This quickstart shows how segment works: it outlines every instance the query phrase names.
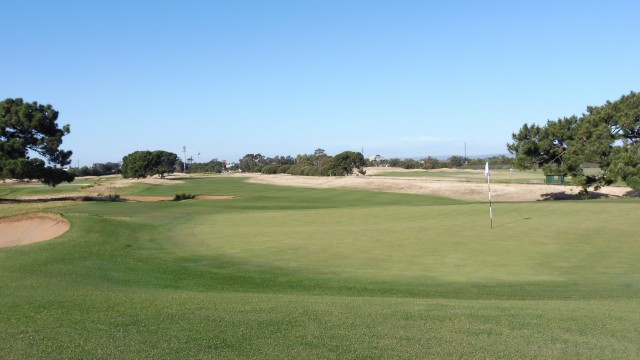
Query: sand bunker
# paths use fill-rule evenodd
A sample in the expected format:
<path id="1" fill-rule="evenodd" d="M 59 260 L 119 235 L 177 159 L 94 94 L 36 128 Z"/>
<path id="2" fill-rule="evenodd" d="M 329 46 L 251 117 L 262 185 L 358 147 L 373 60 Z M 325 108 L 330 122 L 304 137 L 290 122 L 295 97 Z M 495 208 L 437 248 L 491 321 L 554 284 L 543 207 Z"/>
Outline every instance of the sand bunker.
<path id="1" fill-rule="evenodd" d="M 123 196 L 122 199 L 129 201 L 150 202 L 164 201 L 169 200 L 173 200 L 174 198 L 175 197 L 167 196 Z"/>
<path id="2" fill-rule="evenodd" d="M 196 198 L 194 199 L 201 200 L 216 200 L 233 199 L 234 197 L 235 196 L 225 195 L 198 195 L 194 197 Z"/>
<path id="3" fill-rule="evenodd" d="M 304 176 L 247 174 L 250 183 L 317 188 L 353 188 L 389 192 L 433 195 L 471 201 L 486 201 L 488 197 L 487 183 L 462 182 L 454 179 L 438 178 L 416 178 L 394 177 L 360 176 L 334 177 L 324 177 Z M 580 199 L 578 193 L 581 188 L 574 186 L 567 186 L 532 184 L 491 184 L 492 195 L 493 201 L 531 201 L 551 199 Z M 629 196 L 631 189 L 626 187 L 606 187 L 590 194 L 594 197 L 616 197 Z"/>
<path id="4" fill-rule="evenodd" d="M 27 244 L 37 242 L 53 239 L 63 234 L 70 228 L 70 224 L 62 217 L 52 214 L 36 213 L 38 214 L 29 214 L 0 219 L 0 247 L 8 247 Z"/>

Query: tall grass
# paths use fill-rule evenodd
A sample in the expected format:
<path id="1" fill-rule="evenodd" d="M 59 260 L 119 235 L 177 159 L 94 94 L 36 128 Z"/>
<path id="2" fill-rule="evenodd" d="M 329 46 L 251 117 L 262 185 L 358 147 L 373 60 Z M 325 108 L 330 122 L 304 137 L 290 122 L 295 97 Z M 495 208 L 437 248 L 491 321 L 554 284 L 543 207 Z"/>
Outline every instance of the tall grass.
<path id="1" fill-rule="evenodd" d="M 382 172 L 373 176 L 390 177 L 404 177 L 432 179 L 443 179 L 460 181 L 465 182 L 486 182 L 486 178 L 484 174 L 484 170 L 469 170 L 461 169 L 457 171 L 435 169 L 433 170 L 394 171 Z M 530 170 L 526 171 L 502 169 L 491 169 L 491 178 L 492 182 L 505 183 L 520 183 L 524 184 L 535 183 L 544 183 L 545 178 L 544 173 L 540 170 Z"/>

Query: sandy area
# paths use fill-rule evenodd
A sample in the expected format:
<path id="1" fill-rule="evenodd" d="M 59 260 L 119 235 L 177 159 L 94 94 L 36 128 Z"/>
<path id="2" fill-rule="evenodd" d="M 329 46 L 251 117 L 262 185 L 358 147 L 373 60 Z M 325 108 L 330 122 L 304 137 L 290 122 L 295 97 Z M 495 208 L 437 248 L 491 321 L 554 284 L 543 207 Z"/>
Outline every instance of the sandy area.
<path id="1" fill-rule="evenodd" d="M 391 192 L 434 195 L 470 201 L 484 201 L 488 199 L 488 187 L 486 183 L 474 182 L 465 182 L 449 178 L 417 178 L 395 177 L 359 176 L 337 177 L 312 177 L 302 176 L 247 174 L 251 177 L 248 182 L 266 184 L 316 188 L 352 188 Z M 491 183 L 492 201 L 532 201 L 552 199 L 566 199 L 581 198 L 578 194 L 580 187 L 537 184 L 499 184 Z M 606 187 L 591 193 L 591 197 L 622 197 L 633 193 L 631 189 L 626 187 Z M 367 169 L 367 174 L 374 174 L 376 170 Z"/>
<path id="2" fill-rule="evenodd" d="M 233 199 L 234 197 L 235 196 L 225 195 L 198 195 L 194 197 L 196 198 L 194 199 L 201 200 L 216 200 Z"/>
<path id="3" fill-rule="evenodd" d="M 0 247 L 8 247 L 49 240 L 57 237 L 65 233 L 70 227 L 69 223 L 62 217 L 51 214 L 36 213 L 0 219 Z"/>
<path id="4" fill-rule="evenodd" d="M 123 179 L 119 178 L 115 181 L 113 176 L 109 176 L 105 177 L 81 177 L 77 179 L 90 180 L 98 180 L 94 185 L 79 187 L 78 191 L 57 195 L 46 196 L 44 195 L 38 195 L 24 196 L 19 199 L 26 200 L 51 199 L 64 198 L 68 198 L 88 196 L 106 196 L 110 194 L 116 194 L 119 188 L 120 189 L 128 187 L 137 183 L 156 184 L 164 185 L 169 184 L 181 183 L 181 180 L 171 180 L 164 178 L 154 177 L 142 179 Z M 155 201 L 166 200 L 166 199 L 147 200 L 146 201 Z M 132 200 L 130 196 L 122 196 L 125 198 Z M 137 201 L 145 201 L 144 199 L 134 200 Z M 32 183 L 40 185 L 40 183 L 34 182 Z"/>
<path id="5" fill-rule="evenodd" d="M 109 192 L 110 190 L 124 188 L 137 183 L 154 184 L 165 185 L 169 184 L 182 183 L 182 180 L 170 180 L 165 178 L 151 177 L 152 178 L 136 179 L 120 179 L 112 182 L 108 182 L 104 184 L 99 184 L 92 187 L 85 189 L 91 192 Z"/>
<path id="6" fill-rule="evenodd" d="M 128 196 L 122 196 L 121 199 L 129 201 L 150 202 L 173 200 L 174 198 L 175 197 L 167 196 L 138 196 L 130 195 L 132 196 L 126 195 Z"/>

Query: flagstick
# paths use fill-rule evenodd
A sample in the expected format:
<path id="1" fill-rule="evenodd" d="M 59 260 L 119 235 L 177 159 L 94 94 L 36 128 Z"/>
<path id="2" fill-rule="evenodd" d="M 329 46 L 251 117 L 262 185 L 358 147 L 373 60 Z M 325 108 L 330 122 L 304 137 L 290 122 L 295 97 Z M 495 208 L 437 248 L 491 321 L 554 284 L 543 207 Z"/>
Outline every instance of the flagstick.
<path id="1" fill-rule="evenodd" d="M 489 202 L 490 218 L 490 227 L 492 230 L 492 203 L 491 196 L 490 179 L 490 175 L 487 176 L 488 182 Z"/>
<path id="2" fill-rule="evenodd" d="M 489 162 L 486 162 L 485 171 L 485 176 L 487 177 L 488 191 L 489 200 L 490 220 L 490 227 L 492 230 L 492 205 L 491 196 L 490 179 L 490 175 Z"/>

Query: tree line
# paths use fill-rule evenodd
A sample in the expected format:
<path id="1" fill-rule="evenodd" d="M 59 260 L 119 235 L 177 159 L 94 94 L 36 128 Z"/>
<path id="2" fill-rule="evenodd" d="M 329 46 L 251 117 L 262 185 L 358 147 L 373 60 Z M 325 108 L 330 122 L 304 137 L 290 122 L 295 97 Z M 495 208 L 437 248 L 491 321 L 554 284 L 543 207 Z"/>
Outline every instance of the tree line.
<path id="1" fill-rule="evenodd" d="M 51 105 L 41 105 L 36 102 L 28 103 L 19 98 L 0 101 L 0 174 L 1 178 L 37 179 L 44 183 L 54 186 L 64 181 L 70 182 L 77 176 L 97 176 L 119 174 L 126 178 L 139 178 L 157 175 L 161 177 L 179 170 L 188 169 L 189 172 L 220 172 L 227 170 L 222 162 L 215 159 L 207 163 L 190 163 L 186 166 L 175 153 L 159 150 L 153 151 L 143 150 L 134 152 L 123 157 L 122 163 L 111 162 L 94 164 L 90 167 L 74 168 L 67 169 L 72 152 L 60 149 L 62 137 L 70 132 L 69 124 L 59 127 L 57 123 L 58 113 Z M 359 152 L 345 151 L 334 156 L 327 155 L 323 149 L 316 149 L 313 154 L 302 154 L 295 157 L 285 156 L 266 157 L 260 154 L 247 154 L 235 165 L 229 169 L 270 174 L 283 173 L 295 175 L 324 176 L 338 176 L 351 174 L 355 171 L 365 175 L 364 166 L 398 166 L 406 168 L 432 168 L 473 165 L 474 160 L 458 157 L 452 157 L 445 163 L 433 158 L 428 158 L 421 161 L 393 159 L 372 162 L 368 160 Z M 30 152 L 38 154 L 44 159 L 29 157 Z"/>
<path id="2" fill-rule="evenodd" d="M 186 169 L 187 173 L 221 173 L 225 171 L 232 171 L 255 172 L 266 174 L 284 174 L 314 176 L 325 176 L 351 174 L 354 170 L 364 174 L 363 167 L 376 166 L 382 166 L 397 167 L 407 169 L 429 169 L 452 168 L 483 169 L 486 161 L 490 162 L 493 168 L 510 168 L 513 164 L 513 159 L 504 155 L 485 158 L 468 158 L 461 156 L 452 156 L 445 160 L 429 157 L 419 160 L 408 158 L 403 159 L 397 158 L 376 160 L 372 161 L 363 157 L 363 165 L 356 154 L 357 159 L 349 164 L 349 157 L 336 156 L 340 161 L 334 159 L 325 153 L 317 151 L 313 154 L 302 154 L 295 157 L 289 156 L 282 156 L 266 157 L 260 154 L 247 154 L 234 165 L 227 167 L 225 163 L 216 159 L 206 162 L 195 162 L 187 164 Z M 123 175 L 122 164 L 117 162 L 95 163 L 91 166 L 71 168 L 68 171 L 77 177 L 86 176 L 100 176 L 122 174 L 124 178 L 146 177 L 160 174 L 158 163 L 149 153 L 143 152 L 146 156 L 140 156 L 139 152 L 135 152 L 124 157 L 127 170 Z M 173 166 L 164 166 L 164 174 L 168 174 L 185 169 L 185 165 L 179 157 Z M 135 169 L 148 169 L 145 171 L 132 171 Z M 140 162 L 149 162 L 146 164 L 137 164 Z M 347 161 L 346 165 L 340 163 Z"/>
<path id="3" fill-rule="evenodd" d="M 600 106 L 588 106 L 585 113 L 547 121 L 546 125 L 524 124 L 518 132 L 512 134 L 512 142 L 507 144 L 507 150 L 516 157 L 497 156 L 488 159 L 494 168 L 514 166 L 519 169 L 543 169 L 546 174 L 567 175 L 586 193 L 590 187 L 597 189 L 621 180 L 636 191 L 640 191 L 640 95 L 633 91 L 612 102 L 608 101 Z M 124 177 L 145 177 L 155 175 L 162 177 L 184 167 L 177 154 L 165 151 L 136 151 L 124 157 L 120 168 L 117 163 L 94 164 L 91 168 L 85 167 L 72 171 L 67 171 L 72 152 L 61 149 L 62 138 L 71 132 L 69 125 L 58 126 L 58 112 L 50 105 L 42 105 L 17 98 L 0 101 L 0 178 L 35 179 L 51 186 L 64 182 L 71 182 L 76 176 L 109 174 L 121 172 Z M 470 159 L 460 156 L 453 156 L 443 161 L 429 156 L 421 160 L 392 158 L 387 160 L 368 161 L 360 152 L 346 151 L 330 157 L 320 148 L 312 154 L 266 157 L 260 154 L 246 154 L 235 167 L 243 172 L 259 172 L 267 174 L 283 173 L 297 175 L 332 176 L 348 175 L 356 171 L 364 175 L 364 166 L 390 166 L 414 169 L 481 167 L 487 159 Z M 223 171 L 224 164 L 213 159 L 210 163 L 188 164 L 192 171 Z M 584 172 L 587 166 L 600 168 L 598 172 Z"/>
<path id="4" fill-rule="evenodd" d="M 186 167 L 187 172 L 192 173 L 221 173 L 226 170 L 226 164 L 221 161 L 217 159 L 213 159 L 208 162 L 198 162 L 188 163 Z M 177 169 L 184 169 L 184 164 L 180 159 L 177 165 Z"/>
<path id="5" fill-rule="evenodd" d="M 67 170 L 76 177 L 89 176 L 101 176 L 123 174 L 122 167 L 122 163 L 118 162 L 108 162 L 104 163 L 95 163 L 91 166 L 71 167 Z M 143 175 L 150 176 L 158 174 L 158 169 L 154 167 L 154 160 L 150 157 L 129 156 L 133 153 L 126 156 L 128 164 L 126 167 L 129 169 L 136 167 L 144 167 L 152 170 L 148 172 L 143 172 L 127 171 L 124 177 L 135 177 L 138 175 Z M 196 162 L 187 164 L 187 172 L 192 173 L 222 173 L 226 168 L 225 164 L 216 159 L 210 160 L 212 161 L 199 163 Z M 170 171 L 164 173 L 169 174 L 184 169 L 184 164 L 182 160 L 178 159 L 175 164 L 172 164 Z M 150 161 L 150 164 L 144 165 L 132 165 L 131 162 L 141 161 Z"/>
<path id="6" fill-rule="evenodd" d="M 365 159 L 362 154 L 348 151 L 334 156 L 329 156 L 323 151 L 316 150 L 314 154 L 302 154 L 295 157 L 285 156 L 266 157 L 260 154 L 248 154 L 239 160 L 237 167 L 240 171 L 268 174 L 284 174 L 314 176 L 326 176 L 351 174 L 354 170 L 365 175 L 364 167 L 379 166 L 397 167 L 407 169 L 423 169 L 456 168 L 483 169 L 487 160 L 491 163 L 493 168 L 511 168 L 513 164 L 513 159 L 504 155 L 473 159 L 461 156 L 452 156 L 445 160 L 440 160 L 434 157 L 429 157 L 419 160 L 408 158 L 403 159 L 397 158 L 374 160 Z"/>
<path id="7" fill-rule="evenodd" d="M 355 171 L 363 175 L 366 173 L 365 169 L 366 161 L 360 152 L 346 151 L 340 153 L 334 156 L 329 156 L 321 149 L 317 149 L 314 154 L 304 154 L 298 155 L 294 158 L 290 156 L 284 156 L 266 157 L 260 154 L 248 154 L 239 160 L 238 165 L 239 170 L 245 172 L 256 172 L 266 174 L 284 174 L 314 176 L 338 176 L 351 175 Z"/>
<path id="8" fill-rule="evenodd" d="M 121 164 L 116 162 L 108 162 L 104 163 L 95 163 L 91 166 L 73 167 L 69 168 L 67 171 L 77 177 L 86 176 L 102 176 L 120 174 L 122 173 Z"/>
<path id="9" fill-rule="evenodd" d="M 431 156 L 418 160 L 410 158 L 402 159 L 398 158 L 384 159 L 377 161 L 369 161 L 367 166 L 382 166 L 397 167 L 407 169 L 423 169 L 427 170 L 444 168 L 457 169 L 484 169 L 485 163 L 490 161 L 492 168 L 508 169 L 513 166 L 513 158 L 504 155 L 476 158 L 470 158 L 457 155 L 448 157 L 446 160 L 440 160 Z"/>

